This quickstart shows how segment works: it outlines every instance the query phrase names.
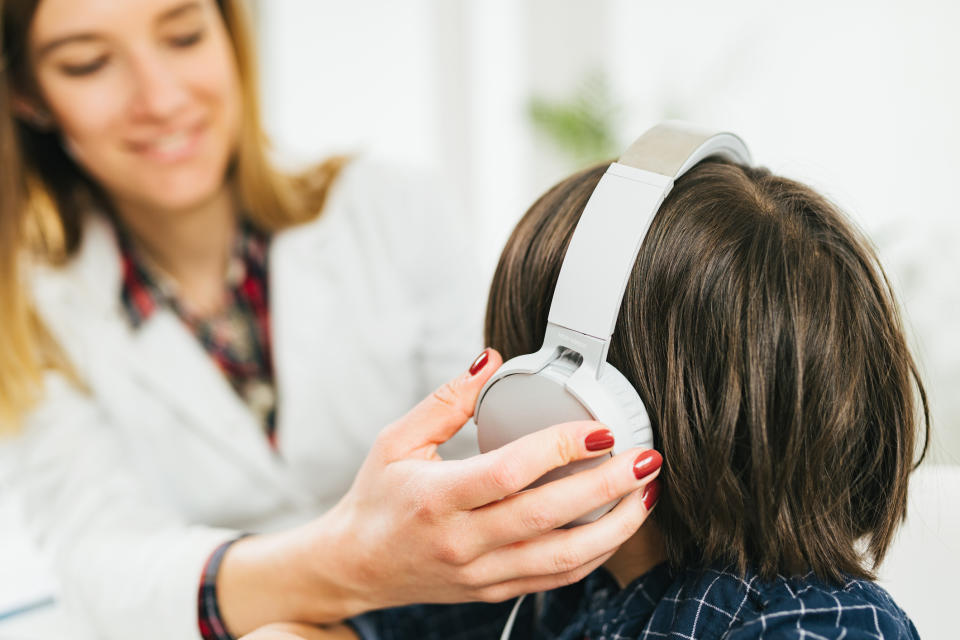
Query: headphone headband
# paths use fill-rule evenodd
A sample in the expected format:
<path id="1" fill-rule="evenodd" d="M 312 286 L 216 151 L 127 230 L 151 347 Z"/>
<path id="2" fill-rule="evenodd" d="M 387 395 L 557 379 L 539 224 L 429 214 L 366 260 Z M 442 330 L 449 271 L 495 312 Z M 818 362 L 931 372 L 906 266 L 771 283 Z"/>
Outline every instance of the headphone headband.
<path id="1" fill-rule="evenodd" d="M 737 136 L 731 133 L 706 130 L 681 121 L 667 121 L 650 129 L 638 138 L 621 156 L 618 163 L 670 177 L 675 180 L 685 173 L 696 164 L 707 157 L 719 155 L 739 164 L 752 164 L 751 155 L 744 142 Z"/>
<path id="2" fill-rule="evenodd" d="M 582 354 L 595 372 L 605 360 L 607 348 L 616 323 L 625 289 L 640 247 L 653 218 L 677 179 L 696 164 L 707 157 L 719 155 L 739 164 L 751 164 L 751 156 L 743 141 L 734 134 L 701 130 L 685 123 L 667 122 L 650 129 L 632 144 L 617 162 L 611 164 L 592 194 L 573 234 L 560 271 L 548 318 L 548 339 L 581 352 L 578 338 L 592 345 L 591 354 Z"/>

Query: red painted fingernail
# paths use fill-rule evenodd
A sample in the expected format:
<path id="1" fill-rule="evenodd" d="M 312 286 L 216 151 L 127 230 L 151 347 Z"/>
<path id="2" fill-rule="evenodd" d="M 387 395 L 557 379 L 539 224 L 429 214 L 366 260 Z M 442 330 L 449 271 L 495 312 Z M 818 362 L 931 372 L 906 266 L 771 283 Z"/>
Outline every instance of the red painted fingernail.
<path id="1" fill-rule="evenodd" d="M 649 450 L 640 454 L 636 459 L 633 466 L 633 470 L 635 477 L 639 480 L 659 469 L 662 463 L 662 457 L 656 450 Z"/>
<path id="2" fill-rule="evenodd" d="M 585 439 L 585 444 L 588 451 L 598 451 L 611 448 L 614 444 L 614 437 L 611 431 L 604 429 L 591 432 Z"/>
<path id="3" fill-rule="evenodd" d="M 482 370 L 487 363 L 489 359 L 488 350 L 485 349 L 474 361 L 469 369 L 470 376 L 475 375 L 481 370 Z"/>
<path id="4" fill-rule="evenodd" d="M 658 477 L 646 486 L 642 497 L 642 501 L 646 510 L 649 511 L 656 503 L 659 497 L 661 490 L 661 484 Z"/>

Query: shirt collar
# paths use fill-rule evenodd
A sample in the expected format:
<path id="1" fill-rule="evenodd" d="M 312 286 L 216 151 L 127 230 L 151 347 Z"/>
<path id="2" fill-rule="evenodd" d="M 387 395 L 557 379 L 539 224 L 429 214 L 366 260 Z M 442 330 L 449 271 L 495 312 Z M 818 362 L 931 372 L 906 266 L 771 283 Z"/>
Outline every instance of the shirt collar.
<path id="1" fill-rule="evenodd" d="M 605 637 L 602 629 L 632 620 L 648 618 L 664 596 L 674 579 L 668 564 L 661 563 L 632 581 L 622 590 L 611 573 L 603 567 L 598 568 L 579 583 L 545 593 L 545 600 L 539 611 L 549 613 L 538 621 L 556 636 L 569 632 L 571 627 L 590 637 Z"/>
<path id="2" fill-rule="evenodd" d="M 185 312 L 178 304 L 178 287 L 176 281 L 168 275 L 136 246 L 126 229 L 118 222 L 114 222 L 120 261 L 121 277 L 120 299 L 127 319 L 133 328 L 138 328 L 151 317 L 156 310 L 167 306 L 182 316 Z M 266 270 L 268 236 L 244 217 L 239 218 L 227 267 L 226 283 L 229 288 L 240 287 L 249 274 L 255 277 L 263 277 Z"/>

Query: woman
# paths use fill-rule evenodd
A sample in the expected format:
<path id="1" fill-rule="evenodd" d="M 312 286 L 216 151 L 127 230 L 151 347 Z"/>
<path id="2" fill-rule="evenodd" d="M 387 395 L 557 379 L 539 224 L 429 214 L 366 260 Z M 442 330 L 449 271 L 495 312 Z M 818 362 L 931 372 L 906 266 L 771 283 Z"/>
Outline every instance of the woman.
<path id="1" fill-rule="evenodd" d="M 479 389 L 501 359 L 487 349 L 460 375 L 474 348 L 471 318 L 477 317 L 468 239 L 424 184 L 364 160 L 332 159 L 298 177 L 271 169 L 260 129 L 253 58 L 241 0 L 2 0 L 0 258 L 0 415 L 17 433 L 3 445 L 3 475 L 22 493 L 27 525 L 61 577 L 64 607 L 77 612 L 100 638 L 228 638 L 281 619 L 323 624 L 380 607 L 423 601 L 496 600 L 575 581 L 604 561 L 644 520 L 645 510 L 623 508 L 582 531 L 541 533 L 641 486 L 627 455 L 581 478 L 595 505 L 571 505 L 553 489 L 541 491 L 545 518 L 533 524 L 500 500 L 552 468 L 609 450 L 609 434 L 594 422 L 563 424 L 509 448 L 454 465 L 440 460 L 436 450 L 468 420 Z M 571 548 L 589 549 L 575 564 L 561 563 Z M 395 419 L 435 387 L 436 391 L 400 419 Z"/>
<path id="2" fill-rule="evenodd" d="M 540 640 L 655 638 L 747 638 L 918 639 L 914 625 L 873 578 L 905 513 L 908 481 L 919 437 L 929 430 L 926 396 L 907 345 L 892 293 L 873 250 L 840 211 L 810 188 L 762 170 L 709 158 L 678 179 L 652 222 L 630 276 L 607 359 L 636 387 L 651 417 L 657 449 L 663 452 L 662 493 L 653 518 L 599 570 L 578 583 L 523 602 L 511 637 Z M 540 198 L 519 223 L 505 247 L 492 284 L 486 316 L 486 339 L 508 359 L 540 347 L 563 256 L 580 216 L 606 165 L 568 177 Z M 510 611 L 510 603 L 414 607 L 369 613 L 334 631 L 283 625 L 252 634 L 249 639 L 353 637 L 385 640 L 498 638 Z"/>

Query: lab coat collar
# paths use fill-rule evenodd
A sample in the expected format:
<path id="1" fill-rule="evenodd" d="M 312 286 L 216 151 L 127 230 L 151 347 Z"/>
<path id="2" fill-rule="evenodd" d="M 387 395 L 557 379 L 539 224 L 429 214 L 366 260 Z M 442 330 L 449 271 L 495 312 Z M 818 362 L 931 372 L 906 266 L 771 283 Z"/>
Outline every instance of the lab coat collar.
<path id="1" fill-rule="evenodd" d="M 281 462 L 270 448 L 260 425 L 195 338 L 170 309 L 160 309 L 135 330 L 124 316 L 120 295 L 122 284 L 121 260 L 114 230 L 109 220 L 96 212 L 86 216 L 81 247 L 72 260 L 60 268 L 38 268 L 34 289 L 41 314 L 67 349 L 81 374 L 95 380 L 105 380 L 116 373 L 96 369 L 126 362 L 133 382 L 145 388 L 145 392 L 162 398 L 183 428 L 194 430 L 213 440 L 220 450 L 233 456 L 247 468 L 278 488 L 293 502 L 302 506 L 312 500 L 283 469 Z M 70 353 L 71 344 L 97 345 L 103 354 Z M 70 340 L 78 331 L 86 335 Z M 273 280 L 272 265 L 269 278 Z"/>

